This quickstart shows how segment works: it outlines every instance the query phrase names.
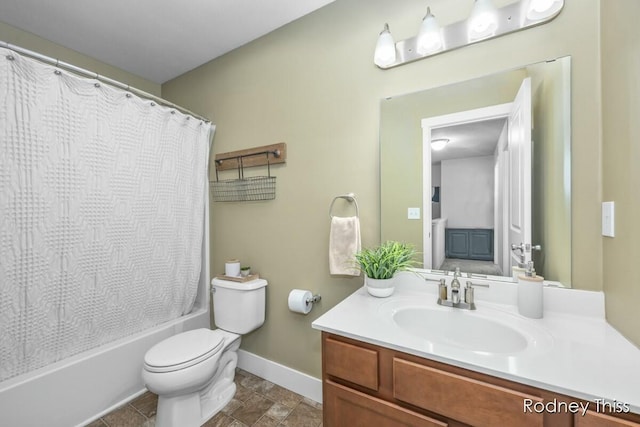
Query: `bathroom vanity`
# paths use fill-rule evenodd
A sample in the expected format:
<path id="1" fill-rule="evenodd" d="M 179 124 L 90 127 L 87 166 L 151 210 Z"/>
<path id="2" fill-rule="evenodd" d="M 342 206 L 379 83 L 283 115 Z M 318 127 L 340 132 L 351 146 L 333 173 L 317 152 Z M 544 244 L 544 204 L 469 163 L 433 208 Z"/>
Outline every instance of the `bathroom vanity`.
<path id="1" fill-rule="evenodd" d="M 490 283 L 491 288 L 477 294 L 478 309 L 474 312 L 435 305 L 437 284 L 425 283 L 418 275 L 405 275 L 392 297 L 377 299 L 360 289 L 315 321 L 313 327 L 322 331 L 324 426 L 580 426 L 640 426 L 640 354 L 640 350 L 624 339 L 599 316 L 597 293 L 576 294 L 576 290 L 545 289 L 546 317 L 536 320 L 523 318 L 510 303 L 515 285 L 508 283 Z M 554 311 L 566 305 L 564 298 L 585 298 L 566 312 Z"/>

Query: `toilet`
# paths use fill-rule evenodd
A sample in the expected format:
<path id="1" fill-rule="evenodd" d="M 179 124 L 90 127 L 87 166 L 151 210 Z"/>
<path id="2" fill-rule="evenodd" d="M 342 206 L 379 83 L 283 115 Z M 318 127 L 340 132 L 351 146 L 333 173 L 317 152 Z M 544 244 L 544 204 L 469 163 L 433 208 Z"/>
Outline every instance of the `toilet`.
<path id="1" fill-rule="evenodd" d="M 155 427 L 190 427 L 200 426 L 217 413 L 233 398 L 236 390 L 234 379 L 238 356 L 237 351 L 240 345 L 242 335 L 259 328 L 265 321 L 265 297 L 267 280 L 258 279 L 241 283 L 217 279 L 213 279 L 212 284 L 214 319 L 217 329 L 202 328 L 180 333 L 160 342 L 147 351 L 144 357 L 142 377 L 147 388 L 158 395 L 158 400 Z"/>

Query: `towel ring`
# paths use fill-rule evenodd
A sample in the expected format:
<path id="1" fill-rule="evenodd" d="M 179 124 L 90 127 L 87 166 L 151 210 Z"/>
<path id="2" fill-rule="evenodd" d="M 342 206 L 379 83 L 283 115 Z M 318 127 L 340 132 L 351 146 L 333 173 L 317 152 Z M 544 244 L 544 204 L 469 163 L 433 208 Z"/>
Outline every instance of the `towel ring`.
<path id="1" fill-rule="evenodd" d="M 341 198 L 354 203 L 356 212 L 356 217 L 359 217 L 359 211 L 357 201 L 354 193 L 349 193 L 347 194 L 341 195 L 334 197 L 330 206 L 329 213 L 330 219 L 332 219 L 333 218 L 332 211 L 334 204 L 336 200 Z"/>

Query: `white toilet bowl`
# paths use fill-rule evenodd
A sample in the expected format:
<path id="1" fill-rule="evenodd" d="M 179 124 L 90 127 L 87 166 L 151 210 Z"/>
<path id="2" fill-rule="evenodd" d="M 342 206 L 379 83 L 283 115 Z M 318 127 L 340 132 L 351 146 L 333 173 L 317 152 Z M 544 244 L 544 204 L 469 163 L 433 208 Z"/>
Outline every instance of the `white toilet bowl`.
<path id="1" fill-rule="evenodd" d="M 237 363 L 237 350 L 240 344 L 240 336 L 223 330 L 197 329 L 173 336 L 159 343 L 150 349 L 145 356 L 142 376 L 147 388 L 158 395 L 158 405 L 155 424 L 157 427 L 190 426 L 199 426 L 223 408 L 233 397 L 236 388 L 233 380 Z"/>
<path id="2" fill-rule="evenodd" d="M 240 346 L 241 336 L 258 328 L 265 322 L 265 290 L 267 283 L 263 278 L 239 284 L 213 278 L 214 306 L 214 315 L 219 329 L 214 330 L 203 328 L 180 333 L 164 340 L 154 346 L 145 354 L 142 377 L 148 389 L 158 395 L 158 400 L 155 427 L 196 427 L 200 426 L 222 409 L 234 396 L 236 389 L 234 378 L 238 359 L 237 352 Z"/>

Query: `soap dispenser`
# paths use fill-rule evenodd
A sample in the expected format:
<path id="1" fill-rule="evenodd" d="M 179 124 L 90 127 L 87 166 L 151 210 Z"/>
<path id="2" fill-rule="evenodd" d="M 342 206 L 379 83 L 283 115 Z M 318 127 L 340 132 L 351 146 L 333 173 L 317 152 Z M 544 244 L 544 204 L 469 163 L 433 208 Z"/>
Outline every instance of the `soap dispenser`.
<path id="1" fill-rule="evenodd" d="M 518 310 L 521 315 L 531 318 L 538 319 L 543 317 L 543 282 L 544 278 L 541 276 L 537 276 L 532 261 L 528 261 L 525 273 L 522 275 L 518 276 Z"/>

